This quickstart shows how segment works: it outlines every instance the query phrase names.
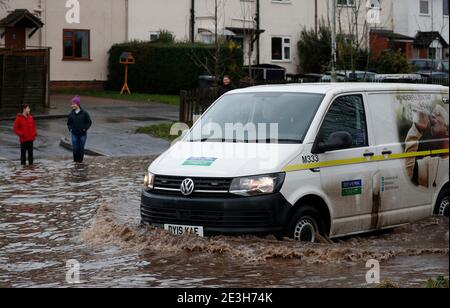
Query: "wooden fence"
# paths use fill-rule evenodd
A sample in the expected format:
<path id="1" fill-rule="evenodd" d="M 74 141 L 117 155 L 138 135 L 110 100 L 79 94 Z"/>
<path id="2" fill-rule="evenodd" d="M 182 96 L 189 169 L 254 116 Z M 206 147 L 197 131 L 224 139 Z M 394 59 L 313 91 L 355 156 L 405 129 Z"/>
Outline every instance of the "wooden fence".
<path id="1" fill-rule="evenodd" d="M 21 104 L 26 103 L 31 105 L 35 108 L 37 107 L 42 108 L 49 107 L 49 58 L 50 49 L 16 50 L 0 49 L 0 109 L 2 113 L 9 112 L 16 112 Z"/>
<path id="2" fill-rule="evenodd" d="M 180 122 L 185 123 L 192 124 L 195 120 L 195 116 L 200 116 L 217 98 L 217 88 L 208 88 L 206 89 L 199 89 L 188 91 L 181 91 L 180 96 L 180 114 L 179 118 Z"/>

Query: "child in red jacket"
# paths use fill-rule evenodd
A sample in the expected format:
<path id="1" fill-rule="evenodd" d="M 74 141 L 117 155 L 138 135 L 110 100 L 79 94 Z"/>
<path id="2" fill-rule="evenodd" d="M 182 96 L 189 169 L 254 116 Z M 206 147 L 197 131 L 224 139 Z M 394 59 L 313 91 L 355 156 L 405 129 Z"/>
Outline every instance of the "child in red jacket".
<path id="1" fill-rule="evenodd" d="M 33 165 L 33 143 L 36 138 L 37 134 L 36 126 L 33 118 L 30 114 L 31 110 L 29 105 L 24 104 L 21 108 L 21 113 L 17 115 L 14 125 L 14 132 L 19 136 L 21 147 L 21 164 L 26 166 L 26 154 L 28 151 L 28 160 L 30 165 Z"/>

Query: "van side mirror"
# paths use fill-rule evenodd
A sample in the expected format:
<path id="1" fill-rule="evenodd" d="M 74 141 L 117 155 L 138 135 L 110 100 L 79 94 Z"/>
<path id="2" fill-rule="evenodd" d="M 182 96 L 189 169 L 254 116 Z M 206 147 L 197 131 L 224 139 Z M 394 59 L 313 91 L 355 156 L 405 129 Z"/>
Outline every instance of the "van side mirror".
<path id="1" fill-rule="evenodd" d="M 348 132 L 342 131 L 332 133 L 329 137 L 328 140 L 324 142 L 319 142 L 319 139 L 316 140 L 311 151 L 312 154 L 319 154 L 331 151 L 345 149 L 349 148 L 353 145 L 353 141 L 352 137 Z"/>

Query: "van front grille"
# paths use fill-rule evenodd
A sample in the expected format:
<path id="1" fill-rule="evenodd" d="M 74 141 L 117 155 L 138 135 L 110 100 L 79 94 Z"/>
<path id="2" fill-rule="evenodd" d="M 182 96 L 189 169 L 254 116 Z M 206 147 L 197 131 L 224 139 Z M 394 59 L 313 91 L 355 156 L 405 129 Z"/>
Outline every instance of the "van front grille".
<path id="1" fill-rule="evenodd" d="M 268 211 L 261 210 L 255 211 L 236 211 L 234 212 L 214 211 L 180 209 L 163 208 L 146 206 L 142 206 L 141 210 L 141 214 L 144 220 L 149 223 L 168 224 L 197 225 L 207 227 L 223 227 L 227 228 L 250 227 L 266 227 L 272 225 L 273 221 L 271 213 Z"/>
<path id="2" fill-rule="evenodd" d="M 154 181 L 154 192 L 159 194 L 176 195 L 182 195 L 180 189 L 181 185 L 184 180 L 188 178 L 194 180 L 194 192 L 191 196 L 206 195 L 225 195 L 229 194 L 229 191 L 232 180 L 231 178 L 211 178 L 189 177 L 170 176 L 166 176 L 156 175 Z"/>

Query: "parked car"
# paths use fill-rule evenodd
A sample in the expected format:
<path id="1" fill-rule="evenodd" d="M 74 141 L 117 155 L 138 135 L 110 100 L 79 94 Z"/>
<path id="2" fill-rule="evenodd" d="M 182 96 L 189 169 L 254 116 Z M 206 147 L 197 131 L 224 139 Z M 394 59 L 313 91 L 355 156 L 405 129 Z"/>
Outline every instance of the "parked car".
<path id="1" fill-rule="evenodd" d="M 336 72 L 337 76 L 337 81 L 339 82 L 356 81 L 374 81 L 374 79 L 376 75 L 377 74 L 373 72 L 361 71 L 354 71 L 356 72 L 350 71 L 340 70 Z M 330 82 L 331 80 L 331 72 L 326 72 L 324 76 L 322 77 L 321 81 L 324 82 Z"/>
<path id="2" fill-rule="evenodd" d="M 414 73 L 422 75 L 423 77 L 444 78 L 449 78 L 449 60 L 417 59 L 411 59 L 410 62 Z"/>
<path id="3" fill-rule="evenodd" d="M 417 82 L 417 83 L 423 80 L 423 77 L 419 74 L 377 74 L 375 77 L 374 81 L 379 82 L 389 82 L 404 83 L 408 83 L 413 82 L 411 83 Z"/>
<path id="4" fill-rule="evenodd" d="M 193 233 L 200 236 L 219 234 L 273 234 L 280 238 L 286 235 L 298 241 L 315 241 L 320 235 L 332 238 L 389 228 L 412 222 L 437 214 L 448 216 L 449 194 L 448 100 L 449 88 L 444 86 L 367 83 L 343 83 L 339 84 L 300 84 L 252 87 L 229 92 L 216 101 L 178 143 L 174 145 L 151 164 L 145 177 L 141 205 L 142 222 L 176 234 Z M 268 123 L 276 124 L 276 130 L 267 131 Z"/>

